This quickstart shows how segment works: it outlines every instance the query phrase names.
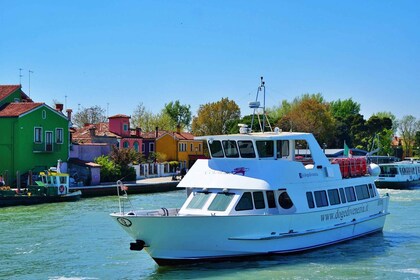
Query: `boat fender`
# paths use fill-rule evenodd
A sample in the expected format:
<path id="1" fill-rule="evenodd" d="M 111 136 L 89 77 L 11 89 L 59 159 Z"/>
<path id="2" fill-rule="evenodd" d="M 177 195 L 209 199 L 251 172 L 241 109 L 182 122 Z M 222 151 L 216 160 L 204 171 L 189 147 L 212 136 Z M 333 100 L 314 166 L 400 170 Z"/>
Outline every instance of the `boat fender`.
<path id="1" fill-rule="evenodd" d="M 370 163 L 368 167 L 368 173 L 372 176 L 379 176 L 379 175 L 381 171 L 380 167 L 379 166 L 379 165 L 372 163 Z"/>
<path id="2" fill-rule="evenodd" d="M 62 185 L 60 185 L 59 189 L 60 193 L 63 193 L 65 189 L 66 188 Z"/>
<path id="3" fill-rule="evenodd" d="M 130 250 L 136 251 L 140 251 L 144 248 L 145 242 L 142 240 L 136 240 L 136 242 L 134 243 L 130 243 Z"/>

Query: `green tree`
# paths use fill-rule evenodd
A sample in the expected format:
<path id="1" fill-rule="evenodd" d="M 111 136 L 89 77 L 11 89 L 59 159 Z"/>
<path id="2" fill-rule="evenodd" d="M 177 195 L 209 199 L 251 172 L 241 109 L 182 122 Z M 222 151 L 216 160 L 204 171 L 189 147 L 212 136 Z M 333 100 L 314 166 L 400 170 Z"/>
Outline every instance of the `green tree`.
<path id="1" fill-rule="evenodd" d="M 238 121 L 240 117 L 240 109 L 238 105 L 233 101 L 232 101 L 227 98 L 222 98 L 220 101 L 212 103 L 208 103 L 204 105 L 200 105 L 197 116 L 193 118 L 192 125 L 192 133 L 198 136 L 203 135 L 208 135 L 227 134 L 231 130 L 235 123 L 235 121 Z"/>
<path id="2" fill-rule="evenodd" d="M 172 102 L 172 101 L 165 105 L 163 112 L 169 116 L 174 126 L 172 129 L 173 131 L 178 126 L 182 127 L 180 129 L 189 128 L 191 121 L 192 116 L 191 114 L 190 105 L 181 105 L 178 99 L 174 102 Z"/>
<path id="3" fill-rule="evenodd" d="M 413 146 L 415 142 L 415 138 L 416 134 L 420 129 L 420 121 L 415 118 L 414 116 L 410 115 L 406 116 L 405 116 L 398 122 L 399 124 L 399 128 L 401 135 L 403 143 L 404 149 L 404 156 L 407 157 L 411 156 L 413 151 Z"/>
<path id="4" fill-rule="evenodd" d="M 335 101 L 330 102 L 329 107 L 331 113 L 335 120 L 335 138 L 331 140 L 332 147 L 340 148 L 343 147 L 345 141 L 349 147 L 353 147 L 354 138 L 350 133 L 351 128 L 354 124 L 354 120 L 360 120 L 360 104 L 355 102 L 351 98 L 343 100 L 339 99 Z"/>
<path id="5" fill-rule="evenodd" d="M 153 122 L 154 116 L 152 112 L 146 109 L 143 103 L 142 102 L 138 104 L 131 117 L 131 126 L 140 128 L 144 131 L 147 132 L 152 131 L 156 128 Z"/>
<path id="6" fill-rule="evenodd" d="M 87 108 L 83 108 L 75 114 L 73 118 L 72 119 L 73 124 L 80 128 L 84 126 L 86 124 L 94 124 L 103 122 L 107 122 L 107 118 L 105 114 L 105 109 L 101 108 L 101 107 L 97 105 Z"/>

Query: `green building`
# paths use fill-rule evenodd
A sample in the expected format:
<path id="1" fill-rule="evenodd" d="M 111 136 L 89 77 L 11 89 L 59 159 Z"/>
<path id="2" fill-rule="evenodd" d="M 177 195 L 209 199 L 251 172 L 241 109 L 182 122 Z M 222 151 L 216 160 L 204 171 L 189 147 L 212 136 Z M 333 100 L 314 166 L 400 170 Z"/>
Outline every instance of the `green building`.
<path id="1" fill-rule="evenodd" d="M 62 112 L 62 106 L 58 106 L 54 109 L 44 103 L 35 103 L 22 91 L 20 85 L 0 85 L 0 175 L 4 176 L 8 185 L 16 185 L 17 174 L 22 175 L 29 172 L 29 170 L 36 172 L 57 165 L 57 160 L 67 161 L 69 153 L 69 120 Z"/>

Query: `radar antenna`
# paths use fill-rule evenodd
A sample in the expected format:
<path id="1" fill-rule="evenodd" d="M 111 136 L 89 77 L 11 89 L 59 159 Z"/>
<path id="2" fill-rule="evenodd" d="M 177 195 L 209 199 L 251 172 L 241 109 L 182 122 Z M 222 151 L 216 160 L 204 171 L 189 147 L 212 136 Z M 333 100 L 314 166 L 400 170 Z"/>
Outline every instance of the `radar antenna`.
<path id="1" fill-rule="evenodd" d="M 252 117 L 251 126 L 250 130 L 252 131 L 253 123 L 254 123 L 255 115 L 257 115 L 258 121 L 260 128 L 261 132 L 265 132 L 266 121 L 270 129 L 272 132 L 272 128 L 267 116 L 265 109 L 265 82 L 261 76 L 261 83 L 257 90 L 255 102 L 249 102 L 249 108 L 254 109 Z M 263 93 L 263 104 L 262 108 L 260 105 L 261 105 L 259 101 L 258 102 L 259 97 L 259 93 L 262 91 Z M 258 109 L 262 109 L 263 110 L 262 115 L 262 121 L 260 118 L 260 114 L 258 110 Z"/>

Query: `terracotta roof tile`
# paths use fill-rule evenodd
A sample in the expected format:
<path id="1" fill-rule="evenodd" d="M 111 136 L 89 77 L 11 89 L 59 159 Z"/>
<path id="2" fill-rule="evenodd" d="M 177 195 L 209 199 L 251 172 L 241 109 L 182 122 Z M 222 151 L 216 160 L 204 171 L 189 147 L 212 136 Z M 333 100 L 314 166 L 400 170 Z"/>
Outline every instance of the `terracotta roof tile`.
<path id="1" fill-rule="evenodd" d="M 4 99 L 5 98 L 14 92 L 19 89 L 21 89 L 21 85 L 0 85 L 0 100 Z M 32 102 L 32 100 L 22 91 L 21 97 L 23 101 L 30 102 Z"/>
<path id="2" fill-rule="evenodd" d="M 6 104 L 0 108 L 0 117 L 17 117 L 38 107 L 44 105 L 44 103 L 43 103 L 23 102 L 25 103 L 10 103 Z"/>

